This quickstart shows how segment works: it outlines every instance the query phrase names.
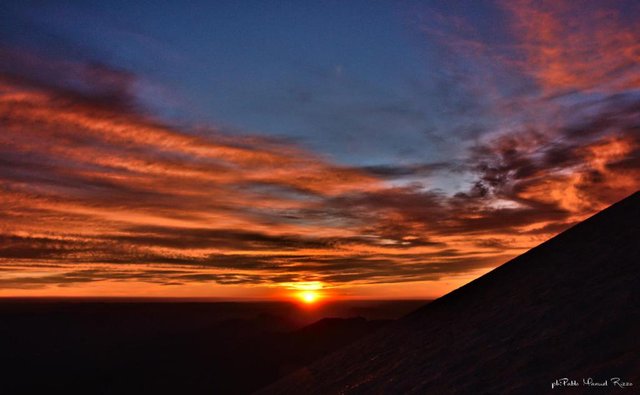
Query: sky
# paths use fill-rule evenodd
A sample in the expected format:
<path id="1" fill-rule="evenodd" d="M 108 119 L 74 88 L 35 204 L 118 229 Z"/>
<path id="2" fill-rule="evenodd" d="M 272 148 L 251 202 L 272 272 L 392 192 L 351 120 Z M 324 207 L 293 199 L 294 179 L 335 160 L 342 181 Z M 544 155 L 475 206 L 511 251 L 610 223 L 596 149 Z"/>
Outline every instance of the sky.
<path id="1" fill-rule="evenodd" d="M 156 296 L 278 299 L 304 289 L 332 298 L 433 298 L 455 289 L 639 189 L 640 177 L 640 6 L 636 1 L 317 1 L 214 1 L 37 1 L 3 2 L 0 9 L 0 296 Z"/>

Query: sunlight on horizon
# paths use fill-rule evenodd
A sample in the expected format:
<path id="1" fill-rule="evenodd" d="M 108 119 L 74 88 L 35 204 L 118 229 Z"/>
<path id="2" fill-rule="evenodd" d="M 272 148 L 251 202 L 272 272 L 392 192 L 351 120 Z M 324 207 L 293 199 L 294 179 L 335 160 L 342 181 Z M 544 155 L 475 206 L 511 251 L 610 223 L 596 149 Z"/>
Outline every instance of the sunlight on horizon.
<path id="1" fill-rule="evenodd" d="M 313 291 L 303 291 L 305 292 L 300 292 L 297 296 L 303 303 L 308 304 L 313 304 L 318 301 L 319 297 L 318 293 Z"/>

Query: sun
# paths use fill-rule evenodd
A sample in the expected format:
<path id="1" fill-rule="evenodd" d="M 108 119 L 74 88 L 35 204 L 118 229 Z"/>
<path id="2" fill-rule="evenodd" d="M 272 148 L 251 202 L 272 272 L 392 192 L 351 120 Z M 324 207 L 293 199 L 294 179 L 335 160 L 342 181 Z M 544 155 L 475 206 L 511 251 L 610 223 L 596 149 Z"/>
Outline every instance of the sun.
<path id="1" fill-rule="evenodd" d="M 289 290 L 287 293 L 287 297 L 295 299 L 301 304 L 310 307 L 330 297 L 325 291 L 326 285 L 317 281 L 308 281 L 306 282 L 300 282 L 282 283 L 281 286 Z"/>
<path id="2" fill-rule="evenodd" d="M 300 292 L 297 296 L 303 303 L 310 304 L 316 303 L 319 297 L 318 293 L 313 291 L 302 291 L 304 292 Z"/>

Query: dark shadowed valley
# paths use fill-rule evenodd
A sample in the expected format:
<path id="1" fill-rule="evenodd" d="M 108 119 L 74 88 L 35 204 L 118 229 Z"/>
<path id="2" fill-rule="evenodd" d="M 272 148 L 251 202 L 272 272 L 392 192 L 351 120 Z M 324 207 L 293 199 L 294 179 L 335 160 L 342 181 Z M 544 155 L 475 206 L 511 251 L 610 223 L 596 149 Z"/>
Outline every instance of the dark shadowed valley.
<path id="1" fill-rule="evenodd" d="M 288 303 L 266 302 L 234 302 L 115 300 L 8 299 L 0 302 L 0 345 L 3 361 L 1 394 L 70 393 L 97 394 L 248 394 L 334 350 L 366 335 L 422 305 L 425 301 L 362 301 L 325 303 L 310 308 Z"/>

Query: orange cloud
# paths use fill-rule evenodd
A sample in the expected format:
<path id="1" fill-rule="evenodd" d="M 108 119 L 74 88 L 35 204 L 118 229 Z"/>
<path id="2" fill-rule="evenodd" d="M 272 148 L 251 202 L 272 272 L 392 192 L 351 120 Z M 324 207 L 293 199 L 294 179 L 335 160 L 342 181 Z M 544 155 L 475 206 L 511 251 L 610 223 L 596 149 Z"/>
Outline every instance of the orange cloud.
<path id="1" fill-rule="evenodd" d="M 37 78 L 7 73 L 0 78 L 0 194 L 0 286 L 5 294 L 76 295 L 116 293 L 197 296 L 207 294 L 203 284 L 211 284 L 210 296 L 237 295 L 238 286 L 249 295 L 276 295 L 272 288 L 300 282 L 318 282 L 326 289 L 343 293 L 378 286 L 395 293 L 402 291 L 401 283 L 425 284 L 425 296 L 449 290 L 528 248 L 587 214 L 637 189 L 637 155 L 639 144 L 630 127 L 637 109 L 623 105 L 617 114 L 599 114 L 584 129 L 587 140 L 567 130 L 561 133 L 509 134 L 479 145 L 468 154 L 468 163 L 388 168 L 356 168 L 344 166 L 291 143 L 250 135 L 231 135 L 215 129 L 180 129 L 140 112 L 133 103 L 131 77 L 100 67 L 71 66 L 71 77 L 50 64 L 44 70 L 65 80 L 81 74 L 83 89 L 79 91 L 62 83 L 50 85 Z M 431 171 L 461 168 L 476 179 L 471 189 L 454 195 L 419 184 L 396 183 L 395 175 L 417 172 L 428 178 Z M 607 188 L 598 183 L 598 177 L 606 179 Z M 30 69 L 42 67 L 35 59 Z"/>
<path id="2" fill-rule="evenodd" d="M 597 90 L 614 91 L 640 88 L 640 29 L 637 24 L 624 24 L 619 11 L 608 7 L 606 2 L 539 1 L 525 0 L 503 2 L 504 7 L 509 10 L 513 18 L 513 27 L 521 49 L 527 55 L 522 67 L 535 76 L 545 90 L 550 93 L 559 90 Z"/>

